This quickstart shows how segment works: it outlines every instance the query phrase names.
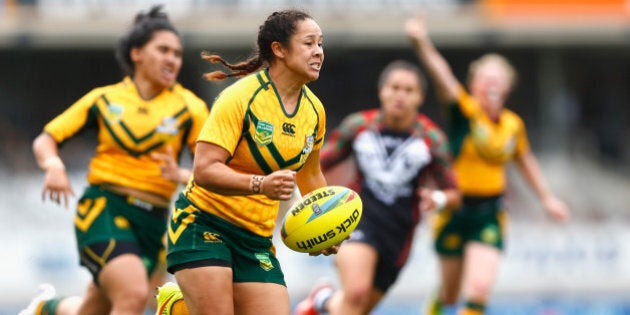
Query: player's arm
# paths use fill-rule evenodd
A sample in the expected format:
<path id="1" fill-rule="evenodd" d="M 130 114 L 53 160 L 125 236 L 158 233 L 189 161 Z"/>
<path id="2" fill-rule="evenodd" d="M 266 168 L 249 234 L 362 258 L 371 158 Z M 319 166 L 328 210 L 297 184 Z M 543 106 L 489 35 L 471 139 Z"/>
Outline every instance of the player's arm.
<path id="1" fill-rule="evenodd" d="M 45 171 L 44 186 L 42 193 L 42 200 L 49 199 L 58 204 L 63 204 L 64 207 L 68 208 L 68 200 L 69 196 L 75 196 L 67 175 L 65 166 L 58 153 L 58 144 L 50 134 L 43 132 L 35 138 L 32 144 L 33 152 L 37 163 L 40 168 Z"/>
<path id="2" fill-rule="evenodd" d="M 321 163 L 321 169 L 325 172 L 344 161 L 351 156 L 352 150 L 352 142 L 357 133 L 360 126 L 365 120 L 361 112 L 357 112 L 349 115 L 334 129 L 332 131 L 322 147 L 319 159 Z"/>
<path id="3" fill-rule="evenodd" d="M 405 27 L 406 33 L 413 45 L 419 59 L 434 81 L 437 90 L 437 94 L 441 101 L 446 104 L 451 104 L 458 99 L 461 84 L 456 78 L 447 62 L 434 45 L 429 37 L 423 15 L 419 13 L 415 17 L 406 21 Z"/>
<path id="4" fill-rule="evenodd" d="M 446 136 L 434 123 L 423 120 L 422 121 L 427 131 L 427 136 L 431 138 L 431 149 L 432 160 L 423 173 L 426 173 L 429 180 L 435 183 L 435 189 L 428 188 L 422 183 L 425 179 L 422 173 L 419 192 L 420 198 L 420 211 L 440 210 L 444 208 L 453 209 L 458 209 L 461 205 L 462 199 L 462 195 L 458 185 L 455 172 L 452 166 L 452 156 L 449 149 L 450 145 Z"/>
<path id="5" fill-rule="evenodd" d="M 212 143 L 200 141 L 197 144 L 193 165 L 193 173 L 195 184 L 217 193 L 225 195 L 240 195 L 263 194 L 272 199 L 281 200 L 287 200 L 291 197 L 295 183 L 295 172 L 288 170 L 280 170 L 267 175 L 241 173 L 234 170 L 225 163 L 231 155 L 227 150 L 222 147 Z"/>
<path id="6" fill-rule="evenodd" d="M 458 209 L 461 205 L 462 199 L 462 195 L 457 184 L 456 175 L 448 159 L 443 157 L 434 157 L 433 161 L 428 167 L 427 172 L 435 184 L 435 188 L 430 188 L 421 184 L 418 191 L 420 203 L 419 207 L 422 212 L 445 209 Z"/>
<path id="7" fill-rule="evenodd" d="M 310 153 L 303 166 L 296 174 L 296 181 L 300 191 L 303 195 L 312 191 L 318 188 L 328 185 L 320 167 L 320 150 L 315 150 Z"/>
<path id="8" fill-rule="evenodd" d="M 554 195 L 548 187 L 540 169 L 537 160 L 531 151 L 528 151 L 516 157 L 516 162 L 521 172 L 538 197 L 548 214 L 554 219 L 558 221 L 565 221 L 569 218 L 570 214 L 568 207 L 565 203 L 554 196 Z"/>
<path id="9" fill-rule="evenodd" d="M 163 178 L 173 181 L 177 183 L 186 184 L 191 174 L 191 170 L 188 169 L 179 165 L 175 158 L 172 147 L 170 145 L 166 147 L 166 153 L 161 153 L 155 152 L 151 154 L 151 157 L 156 160 L 160 161 L 160 170 Z"/>
<path id="10" fill-rule="evenodd" d="M 462 195 L 456 180 L 456 175 L 453 168 L 444 160 L 435 159 L 429 166 L 427 171 L 430 175 L 432 181 L 435 182 L 435 186 L 430 188 L 421 184 L 419 191 L 418 190 L 420 202 L 419 207 L 420 211 L 425 212 L 436 210 L 449 209 L 458 209 L 461 207 L 462 199 Z"/>
<path id="11" fill-rule="evenodd" d="M 461 206 L 462 196 L 460 190 L 456 187 L 444 187 L 442 188 L 438 187 L 435 189 L 423 187 L 418 190 L 420 198 L 420 206 L 419 204 L 420 211 L 425 212 L 444 209 L 457 209 Z"/>
<path id="12" fill-rule="evenodd" d="M 349 143 L 337 128 L 333 130 L 330 137 L 326 142 L 322 148 L 321 153 L 321 167 L 324 171 L 332 168 L 340 163 L 350 156 L 351 149 L 350 151 Z"/>
<path id="13" fill-rule="evenodd" d="M 193 93 L 185 94 L 189 104 L 188 108 L 191 113 L 192 123 L 185 142 L 194 160 L 194 155 L 196 148 L 197 138 L 203 126 L 209 115 L 209 111 L 205 102 L 194 95 Z M 160 168 L 163 177 L 167 179 L 178 183 L 185 184 L 187 183 L 192 173 L 191 169 L 179 165 L 176 159 L 176 155 L 180 152 L 174 152 L 170 144 L 166 149 L 167 153 L 154 153 L 150 156 L 155 159 L 161 161 Z"/>

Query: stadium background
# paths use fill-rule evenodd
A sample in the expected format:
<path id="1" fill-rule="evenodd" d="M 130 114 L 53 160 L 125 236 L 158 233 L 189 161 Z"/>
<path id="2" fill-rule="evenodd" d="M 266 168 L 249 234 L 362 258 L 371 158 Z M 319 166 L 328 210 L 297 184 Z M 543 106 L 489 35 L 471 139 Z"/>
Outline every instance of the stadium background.
<path id="1" fill-rule="evenodd" d="M 329 129 L 351 111 L 376 106 L 376 77 L 384 65 L 397 57 L 416 62 L 403 31 L 404 20 L 420 8 L 425 12 L 432 37 L 461 80 L 465 79 L 468 62 L 486 52 L 494 51 L 506 55 L 519 71 L 519 84 L 508 106 L 524 117 L 534 150 L 553 190 L 571 205 L 575 218 L 564 227 L 547 222 L 535 198 L 510 168 L 511 186 L 507 195 L 512 217 L 506 255 L 490 310 L 491 314 L 630 314 L 630 198 L 630 122 L 630 0 L 466 0 L 312 0 L 308 1 L 220 0 L 109 1 L 89 0 L 0 0 L 0 238 L 4 240 L 0 262 L 0 314 L 14 314 L 28 301 L 35 286 L 42 281 L 54 283 L 62 294 L 79 294 L 90 277 L 78 267 L 72 232 L 72 211 L 41 202 L 42 173 L 37 169 L 29 145 L 46 122 L 92 88 L 119 80 L 121 75 L 112 53 L 115 42 L 137 11 L 162 2 L 184 37 L 185 55 L 180 81 L 210 103 L 225 84 L 203 82 L 200 74 L 212 68 L 198 57 L 201 50 L 221 53 L 233 61 L 250 55 L 258 25 L 276 8 L 297 7 L 311 12 L 324 31 L 326 60 L 319 80 L 310 85 L 327 107 Z M 436 284 L 436 264 L 426 227 L 420 226 L 410 265 L 376 314 L 415 314 Z M 335 281 L 331 259 L 306 257 L 287 251 L 280 242 L 278 248 L 285 269 L 293 303 L 307 294 L 311 284 L 324 275 Z M 61 154 L 68 167 L 76 193 L 80 194 L 85 185 L 84 172 L 93 149 L 90 132 L 66 144 Z M 441 124 L 432 90 L 423 110 Z"/>

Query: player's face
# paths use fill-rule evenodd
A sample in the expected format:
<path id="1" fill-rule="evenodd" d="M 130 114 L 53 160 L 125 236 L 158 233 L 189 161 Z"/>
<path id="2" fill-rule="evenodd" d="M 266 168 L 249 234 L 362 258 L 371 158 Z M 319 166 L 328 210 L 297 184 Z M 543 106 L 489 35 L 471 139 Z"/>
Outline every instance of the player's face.
<path id="1" fill-rule="evenodd" d="M 182 46 L 179 38 L 175 33 L 165 30 L 154 32 L 152 39 L 143 46 L 139 48 L 132 49 L 132 59 L 135 65 L 135 69 L 134 80 L 145 79 L 151 82 L 152 84 L 161 88 L 165 88 L 174 84 L 182 65 Z"/>
<path id="2" fill-rule="evenodd" d="M 381 102 L 381 106 L 386 116 L 399 119 L 411 116 L 415 116 L 423 101 L 424 96 L 420 86 L 419 80 L 416 74 L 411 71 L 403 69 L 394 69 L 388 76 L 379 91 L 379 98 Z"/>
<path id="3" fill-rule="evenodd" d="M 511 88 L 511 85 L 509 76 L 505 69 L 497 62 L 487 62 L 481 65 L 480 65 L 473 77 L 470 86 L 472 95 L 478 100 L 483 108 L 492 113 L 496 113 L 503 107 Z"/>
<path id="4" fill-rule="evenodd" d="M 296 31 L 291 37 L 285 61 L 288 68 L 295 72 L 299 76 L 304 78 L 305 83 L 318 79 L 321 68 L 324 60 L 323 43 L 323 37 L 321 29 L 315 21 L 311 19 L 307 19 L 297 22 Z"/>

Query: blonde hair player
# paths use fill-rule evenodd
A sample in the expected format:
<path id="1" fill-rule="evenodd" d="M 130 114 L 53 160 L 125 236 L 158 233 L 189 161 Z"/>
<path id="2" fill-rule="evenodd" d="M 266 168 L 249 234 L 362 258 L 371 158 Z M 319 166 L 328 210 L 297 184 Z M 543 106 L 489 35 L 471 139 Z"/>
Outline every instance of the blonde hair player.
<path id="1" fill-rule="evenodd" d="M 505 103 L 516 81 L 516 71 L 502 55 L 488 54 L 471 63 L 468 82 L 468 92 L 455 77 L 448 64 L 430 41 L 422 14 L 406 21 L 406 32 L 416 50 L 419 59 L 434 81 L 440 101 L 449 106 L 449 140 L 452 146 L 456 174 L 463 196 L 463 206 L 457 211 L 440 213 L 433 218 L 436 251 L 438 252 L 441 270 L 441 284 L 436 296 L 428 304 L 428 314 L 445 314 L 446 310 L 455 308 L 461 291 L 465 305 L 458 311 L 460 315 L 484 314 L 498 270 L 505 234 L 507 214 L 502 204 L 502 196 L 506 188 L 505 164 L 514 161 L 552 219 L 563 222 L 569 218 L 570 212 L 566 204 L 554 196 L 545 183 L 536 159 L 530 149 L 524 123 L 517 114 L 505 108 Z"/>

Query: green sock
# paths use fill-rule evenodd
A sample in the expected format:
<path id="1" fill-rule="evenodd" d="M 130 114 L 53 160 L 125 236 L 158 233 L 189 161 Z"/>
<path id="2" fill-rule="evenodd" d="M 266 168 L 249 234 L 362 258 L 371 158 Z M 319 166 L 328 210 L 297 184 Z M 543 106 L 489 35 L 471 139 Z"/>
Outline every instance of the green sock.
<path id="1" fill-rule="evenodd" d="M 56 309 L 58 305 L 65 297 L 57 297 L 49 300 L 43 301 L 39 308 L 37 309 L 41 312 L 35 314 L 38 315 L 55 315 L 56 313 Z"/>
<path id="2" fill-rule="evenodd" d="M 474 302 L 472 301 L 468 301 L 465 303 L 465 307 L 464 314 L 484 314 L 486 306 L 485 303 Z"/>
<path id="3" fill-rule="evenodd" d="M 427 302 L 429 303 L 427 308 L 426 309 L 426 314 L 431 315 L 452 315 L 456 314 L 457 309 L 457 305 L 456 304 L 448 305 L 443 304 L 437 297 L 433 297 Z"/>

